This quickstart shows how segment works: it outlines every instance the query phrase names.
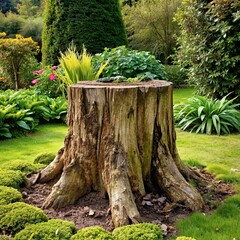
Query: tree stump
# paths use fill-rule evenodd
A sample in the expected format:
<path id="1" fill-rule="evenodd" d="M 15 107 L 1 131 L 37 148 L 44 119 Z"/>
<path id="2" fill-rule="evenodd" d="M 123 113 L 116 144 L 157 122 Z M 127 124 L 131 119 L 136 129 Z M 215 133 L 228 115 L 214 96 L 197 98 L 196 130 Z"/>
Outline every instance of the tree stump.
<path id="1" fill-rule="evenodd" d="M 202 197 L 196 189 L 186 181 L 190 178 L 198 179 L 197 175 L 181 161 L 176 146 L 176 136 L 174 127 L 172 93 L 172 83 L 158 80 L 153 81 L 132 83 L 101 83 L 90 81 L 83 82 L 70 86 L 68 96 L 69 104 L 67 122 L 69 128 L 64 143 L 64 147 L 60 149 L 53 162 L 40 172 L 38 182 L 42 183 L 53 179 L 61 174 L 57 183 L 53 186 L 52 191 L 44 203 L 44 208 L 52 207 L 56 209 L 74 203 L 81 197 L 91 191 L 97 191 L 108 196 L 114 227 L 141 222 L 141 218 L 135 202 L 135 196 L 144 195 L 148 192 L 163 192 L 174 202 L 184 204 L 192 210 L 200 210 L 203 205 Z"/>

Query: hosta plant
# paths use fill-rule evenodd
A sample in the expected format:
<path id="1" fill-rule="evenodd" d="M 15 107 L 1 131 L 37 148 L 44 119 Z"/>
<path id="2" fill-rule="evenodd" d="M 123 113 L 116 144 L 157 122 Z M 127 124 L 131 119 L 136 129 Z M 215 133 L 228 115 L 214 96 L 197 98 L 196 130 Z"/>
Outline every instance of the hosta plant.
<path id="1" fill-rule="evenodd" d="M 240 104 L 233 104 L 235 98 L 231 100 L 227 100 L 228 95 L 224 97 L 220 100 L 213 99 L 209 99 L 203 96 L 195 96 L 189 99 L 188 99 L 187 103 L 181 103 L 174 106 L 175 119 L 178 127 L 185 131 L 189 131 L 197 133 L 216 134 L 220 135 L 223 134 L 229 134 L 233 132 L 240 132 L 240 111 L 237 109 L 240 105 Z"/>

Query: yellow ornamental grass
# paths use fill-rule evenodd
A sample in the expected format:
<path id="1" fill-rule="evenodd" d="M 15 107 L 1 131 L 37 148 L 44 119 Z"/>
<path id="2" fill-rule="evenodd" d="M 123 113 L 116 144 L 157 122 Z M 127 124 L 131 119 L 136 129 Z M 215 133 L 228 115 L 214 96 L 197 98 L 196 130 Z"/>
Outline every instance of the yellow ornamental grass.
<path id="1" fill-rule="evenodd" d="M 76 47 L 72 44 L 65 53 L 61 53 L 61 58 L 59 59 L 60 65 L 64 73 L 64 77 L 62 77 L 62 82 L 63 80 L 64 84 L 68 86 L 77 82 L 85 80 L 94 80 L 98 79 L 103 70 L 107 63 L 101 66 L 97 72 L 96 73 L 92 64 L 92 58 L 90 54 L 88 54 L 86 48 L 83 47 L 83 50 L 81 55 L 76 51 Z"/>

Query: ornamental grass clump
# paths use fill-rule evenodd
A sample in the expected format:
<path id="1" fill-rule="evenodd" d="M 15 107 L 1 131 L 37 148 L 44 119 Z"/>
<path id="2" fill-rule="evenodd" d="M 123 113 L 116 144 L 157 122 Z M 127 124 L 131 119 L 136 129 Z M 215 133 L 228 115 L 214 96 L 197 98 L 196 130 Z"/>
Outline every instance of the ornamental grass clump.
<path id="1" fill-rule="evenodd" d="M 134 239 L 141 240 L 161 240 L 163 239 L 162 235 L 162 231 L 160 227 L 154 224 L 148 223 L 141 223 L 139 224 L 135 224 L 119 227 L 114 229 L 114 230 L 112 233 L 114 240 L 130 240 Z"/>
<path id="2" fill-rule="evenodd" d="M 86 48 L 83 47 L 83 50 L 81 54 L 78 53 L 75 46 L 72 44 L 65 53 L 61 53 L 61 58 L 59 58 L 60 66 L 63 71 L 64 75 L 60 78 L 65 85 L 67 87 L 72 84 L 85 80 L 94 80 L 98 79 L 103 70 L 106 65 L 106 63 L 100 65 L 97 71 L 95 71 L 95 70 L 92 63 L 92 56 L 88 54 Z"/>
<path id="3" fill-rule="evenodd" d="M 175 119 L 178 127 L 179 127 L 183 130 L 198 133 L 215 134 L 219 135 L 224 134 L 229 134 L 233 132 L 240 132 L 240 111 L 237 109 L 240 105 L 240 104 L 235 104 L 233 103 L 236 99 L 227 100 L 228 95 L 220 100 L 214 99 L 209 99 L 203 96 L 196 96 L 188 99 L 187 103 L 181 103 L 174 106 Z"/>
<path id="4" fill-rule="evenodd" d="M 73 222 L 66 221 L 58 219 L 52 219 L 47 222 L 43 222 L 35 224 L 27 225 L 25 228 L 15 235 L 15 240 L 30 240 L 28 239 L 37 240 L 65 240 L 70 239 L 71 236 L 76 233 L 76 228 Z"/>

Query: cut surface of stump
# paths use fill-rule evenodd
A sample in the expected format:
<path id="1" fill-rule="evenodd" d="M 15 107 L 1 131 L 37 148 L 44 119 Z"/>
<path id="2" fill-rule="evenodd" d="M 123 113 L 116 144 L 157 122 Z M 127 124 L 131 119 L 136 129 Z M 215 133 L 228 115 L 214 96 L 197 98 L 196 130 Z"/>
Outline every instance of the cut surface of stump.
<path id="1" fill-rule="evenodd" d="M 108 196 L 114 227 L 141 222 L 141 218 L 135 202 L 136 196 L 143 196 L 148 192 L 156 192 L 167 195 L 170 200 L 184 205 L 193 210 L 200 210 L 203 205 L 202 197 L 196 189 L 188 183 L 188 179 L 198 179 L 194 172 L 183 164 L 178 154 L 176 146 L 176 137 L 173 118 L 172 83 L 158 80 L 133 83 L 100 83 L 87 81 L 70 86 L 68 96 L 68 115 L 67 119 L 68 133 L 64 142 L 64 147 L 60 149 L 53 162 L 40 172 L 38 182 L 43 183 L 51 180 L 61 175 L 57 183 L 53 186 L 52 191 L 44 203 L 44 208 L 52 207 L 56 209 L 74 203 L 82 196 L 96 190 L 102 196 Z"/>

